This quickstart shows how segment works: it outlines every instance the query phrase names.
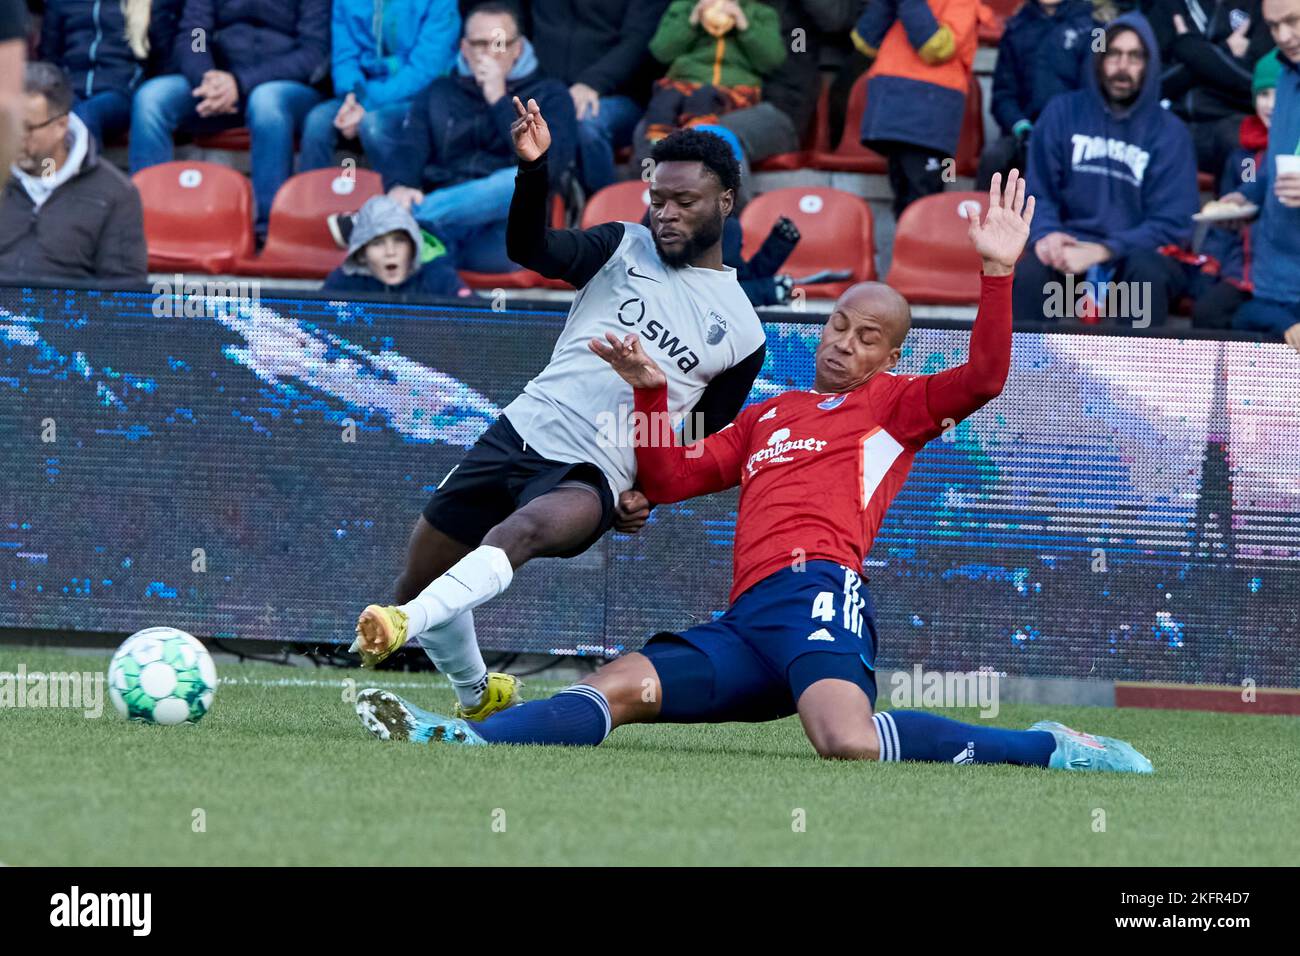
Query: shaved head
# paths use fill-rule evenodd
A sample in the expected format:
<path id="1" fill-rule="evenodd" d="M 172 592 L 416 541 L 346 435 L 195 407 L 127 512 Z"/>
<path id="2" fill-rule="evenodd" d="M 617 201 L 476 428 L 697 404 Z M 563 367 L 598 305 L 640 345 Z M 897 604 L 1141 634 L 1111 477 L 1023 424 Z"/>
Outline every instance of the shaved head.
<path id="1" fill-rule="evenodd" d="M 816 354 L 815 389 L 822 392 L 846 392 L 858 387 L 878 372 L 892 369 L 901 355 L 901 346 L 910 328 L 910 307 L 906 299 L 894 289 L 880 282 L 861 282 L 850 287 L 839 297 L 823 330 Z"/>
<path id="2" fill-rule="evenodd" d="M 892 329 L 890 340 L 893 345 L 900 346 L 910 328 L 911 318 L 909 303 L 899 292 L 882 282 L 868 281 L 854 284 L 838 298 L 835 308 L 852 315 L 875 315 Z"/>

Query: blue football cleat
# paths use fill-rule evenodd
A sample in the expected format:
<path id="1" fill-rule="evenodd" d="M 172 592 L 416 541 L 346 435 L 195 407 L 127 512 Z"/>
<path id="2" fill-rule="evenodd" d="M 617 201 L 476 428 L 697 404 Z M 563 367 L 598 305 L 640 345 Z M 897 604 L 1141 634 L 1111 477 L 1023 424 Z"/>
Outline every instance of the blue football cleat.
<path id="1" fill-rule="evenodd" d="M 1080 732 L 1054 721 L 1040 721 L 1031 726 L 1028 730 L 1052 733 L 1057 745 L 1050 758 L 1049 767 L 1055 769 L 1094 771 L 1127 772 L 1149 774 L 1154 773 L 1151 761 L 1126 742 L 1112 738 L 1092 735 Z"/>
<path id="2" fill-rule="evenodd" d="M 407 740 L 418 743 L 441 742 L 462 745 L 483 745 L 488 743 L 474 731 L 470 723 L 460 718 L 445 716 L 424 710 L 385 690 L 370 688 L 359 693 L 356 705 L 356 711 L 363 725 L 372 735 L 381 740 Z"/>

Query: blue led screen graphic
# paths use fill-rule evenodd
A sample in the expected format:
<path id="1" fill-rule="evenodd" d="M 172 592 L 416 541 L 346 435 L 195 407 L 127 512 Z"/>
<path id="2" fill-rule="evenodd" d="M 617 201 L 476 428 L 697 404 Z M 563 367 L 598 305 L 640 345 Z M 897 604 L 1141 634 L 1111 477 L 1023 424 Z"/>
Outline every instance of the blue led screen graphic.
<path id="1" fill-rule="evenodd" d="M 549 356 L 564 314 L 310 299 L 210 300 L 201 317 L 156 318 L 152 294 L 86 290 L 0 289 L 0 627 L 125 632 L 165 622 L 204 636 L 348 643 L 357 611 L 368 602 L 387 601 L 415 518 L 435 486 Z M 1300 362 L 1281 344 L 1017 332 L 1010 381 L 1001 398 L 920 453 L 866 564 L 877 609 L 883 666 L 998 670 L 1012 675 L 1300 686 Z M 613 655 L 635 649 L 651 634 L 705 620 L 726 606 L 736 499 L 734 492 L 656 509 L 640 536 L 609 535 L 579 559 L 538 561 L 521 571 L 507 594 L 475 612 L 481 640 L 489 650 Z M 817 325 L 771 322 L 767 362 L 752 399 L 811 384 Z M 964 360 L 966 331 L 919 327 L 910 334 L 900 372 L 932 372 Z"/>

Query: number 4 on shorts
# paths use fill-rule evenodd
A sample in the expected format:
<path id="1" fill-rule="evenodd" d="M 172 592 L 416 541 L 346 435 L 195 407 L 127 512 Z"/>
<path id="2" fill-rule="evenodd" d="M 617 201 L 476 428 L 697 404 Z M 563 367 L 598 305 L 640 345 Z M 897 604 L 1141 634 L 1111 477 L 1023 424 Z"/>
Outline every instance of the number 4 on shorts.
<path id="1" fill-rule="evenodd" d="M 828 591 L 823 591 L 818 594 L 813 603 L 811 616 L 822 621 L 831 621 L 835 618 L 834 597 L 834 592 Z"/>

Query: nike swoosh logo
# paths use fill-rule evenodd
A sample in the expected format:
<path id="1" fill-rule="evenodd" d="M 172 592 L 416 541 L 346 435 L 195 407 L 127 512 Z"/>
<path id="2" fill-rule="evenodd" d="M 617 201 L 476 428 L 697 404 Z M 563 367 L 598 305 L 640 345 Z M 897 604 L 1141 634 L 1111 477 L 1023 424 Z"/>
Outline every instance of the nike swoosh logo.
<path id="1" fill-rule="evenodd" d="M 628 271 L 628 275 L 633 277 L 647 279 L 656 282 L 660 282 L 661 280 L 635 272 L 634 267 L 629 266 Z"/>

